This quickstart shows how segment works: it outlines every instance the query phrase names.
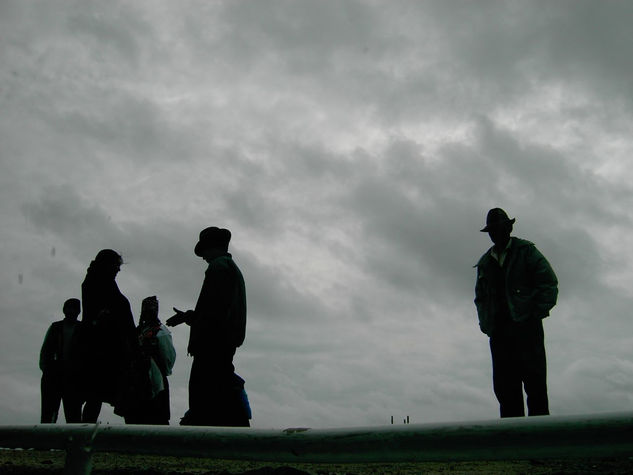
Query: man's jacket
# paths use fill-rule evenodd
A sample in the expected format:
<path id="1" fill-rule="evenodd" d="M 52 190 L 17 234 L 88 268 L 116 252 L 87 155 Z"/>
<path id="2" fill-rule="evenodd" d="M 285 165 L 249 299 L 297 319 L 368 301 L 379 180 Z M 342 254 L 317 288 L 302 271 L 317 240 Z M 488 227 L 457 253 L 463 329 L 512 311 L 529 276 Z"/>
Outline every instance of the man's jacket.
<path id="1" fill-rule="evenodd" d="M 512 321 L 520 322 L 532 318 L 544 318 L 548 316 L 551 309 L 556 303 L 558 292 L 558 280 L 548 261 L 530 241 L 513 237 L 505 259 L 505 296 Z M 492 246 L 480 259 L 476 266 L 477 270 L 477 278 L 475 290 L 475 303 L 478 313 L 480 329 L 484 333 L 491 337 L 495 327 L 495 317 L 498 311 L 495 295 L 496 290 L 491 278 L 493 270 L 490 266 L 500 266 L 491 254 Z"/>
<path id="2" fill-rule="evenodd" d="M 242 344 L 245 338 L 246 324 L 246 300 L 244 279 L 239 269 L 232 259 L 231 255 L 227 253 L 212 260 L 209 264 L 193 316 L 189 321 L 190 327 L 190 335 L 188 349 L 188 353 L 194 356 L 208 355 L 218 352 L 234 350 Z"/>
<path id="3" fill-rule="evenodd" d="M 57 370 L 57 371 L 64 370 L 70 371 L 76 369 L 77 361 L 73 361 L 79 356 L 77 352 L 81 322 L 60 320 L 51 324 L 46 334 L 40 353 L 39 367 L 42 371 Z M 65 341 L 65 336 L 70 336 L 70 341 Z M 72 331 L 65 332 L 65 325 Z"/>

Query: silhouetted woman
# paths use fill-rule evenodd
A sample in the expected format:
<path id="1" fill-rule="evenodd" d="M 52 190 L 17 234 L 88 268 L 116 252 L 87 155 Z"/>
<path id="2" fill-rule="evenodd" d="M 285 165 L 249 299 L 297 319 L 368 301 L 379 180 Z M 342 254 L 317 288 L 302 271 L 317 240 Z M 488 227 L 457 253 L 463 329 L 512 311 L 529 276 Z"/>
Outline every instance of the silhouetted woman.
<path id="1" fill-rule="evenodd" d="M 105 249 L 100 251 L 90 265 L 82 285 L 83 326 L 84 330 L 83 338 L 85 398 L 86 402 L 82 415 L 82 422 L 96 422 L 98 418 L 103 402 L 111 404 L 118 415 L 124 415 L 124 399 L 130 375 L 130 362 L 136 353 L 138 345 L 135 336 L 135 327 L 129 300 L 120 292 L 115 279 L 124 260 L 115 250 Z"/>

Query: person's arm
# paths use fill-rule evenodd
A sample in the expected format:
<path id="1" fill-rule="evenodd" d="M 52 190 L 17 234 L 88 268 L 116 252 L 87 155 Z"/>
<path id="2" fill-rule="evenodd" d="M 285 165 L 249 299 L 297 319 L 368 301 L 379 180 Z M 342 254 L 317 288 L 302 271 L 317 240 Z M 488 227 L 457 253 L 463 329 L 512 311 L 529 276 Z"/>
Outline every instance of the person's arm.
<path id="1" fill-rule="evenodd" d="M 490 334 L 490 325 L 487 305 L 489 300 L 487 293 L 487 286 L 485 282 L 484 272 L 479 263 L 476 267 L 476 273 L 475 296 L 474 303 L 476 307 L 480 330 L 485 334 Z"/>
<path id="2" fill-rule="evenodd" d="M 192 310 L 183 311 L 173 307 L 175 314 L 171 317 L 166 320 L 166 325 L 171 327 L 179 325 L 183 323 L 190 325 L 194 315 L 194 311 Z"/>
<path id="3" fill-rule="evenodd" d="M 39 365 L 40 369 L 44 372 L 50 368 L 54 361 L 54 354 L 55 354 L 53 333 L 53 324 L 48 329 L 45 336 L 41 349 L 40 354 Z"/>
<path id="4" fill-rule="evenodd" d="M 558 280 L 550 264 L 540 251 L 536 247 L 532 247 L 528 257 L 528 266 L 530 270 L 532 285 L 533 283 L 532 303 L 535 316 L 543 318 L 549 315 L 549 311 L 554 307 L 557 301 L 558 291 Z"/>
<path id="5" fill-rule="evenodd" d="M 223 319 L 227 317 L 232 301 L 235 276 L 233 271 L 222 258 L 218 258 L 208 266 L 199 296 L 194 310 L 183 311 L 173 307 L 175 314 L 165 321 L 166 325 L 172 327 L 184 323 L 190 326 L 211 326 L 214 322 L 218 323 Z"/>

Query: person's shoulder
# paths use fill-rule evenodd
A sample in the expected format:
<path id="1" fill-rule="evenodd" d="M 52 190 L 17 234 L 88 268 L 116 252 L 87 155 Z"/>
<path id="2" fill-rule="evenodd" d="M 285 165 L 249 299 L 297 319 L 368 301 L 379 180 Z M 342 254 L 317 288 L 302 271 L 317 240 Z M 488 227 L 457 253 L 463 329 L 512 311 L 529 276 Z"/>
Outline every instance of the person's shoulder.
<path id="1" fill-rule="evenodd" d="M 516 237 L 512 237 L 512 245 L 518 247 L 516 248 L 527 247 L 535 247 L 535 244 L 531 241 L 524 239 Z"/>
<path id="2" fill-rule="evenodd" d="M 491 252 L 493 248 L 494 247 L 490 247 L 479 259 L 474 267 L 479 267 L 485 265 L 491 258 Z"/>
<path id="3" fill-rule="evenodd" d="M 224 273 L 228 271 L 232 271 L 236 266 L 232 258 L 231 254 L 227 254 L 219 256 L 214 259 L 210 262 L 208 267 L 205 274 Z"/>
<path id="4" fill-rule="evenodd" d="M 232 258 L 232 256 L 229 252 L 217 258 L 218 265 L 227 267 L 235 265 Z"/>
<path id="5" fill-rule="evenodd" d="M 519 253 L 525 256 L 536 256 L 540 255 L 540 252 L 534 243 L 531 241 L 524 239 L 513 237 L 513 246 L 516 253 Z"/>

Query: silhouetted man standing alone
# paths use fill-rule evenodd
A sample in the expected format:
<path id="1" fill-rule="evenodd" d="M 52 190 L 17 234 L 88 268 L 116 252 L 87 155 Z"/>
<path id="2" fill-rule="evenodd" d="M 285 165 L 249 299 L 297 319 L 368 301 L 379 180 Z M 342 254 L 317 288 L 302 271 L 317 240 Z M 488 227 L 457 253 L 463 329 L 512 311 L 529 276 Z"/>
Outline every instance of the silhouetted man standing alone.
<path id="1" fill-rule="evenodd" d="M 180 425 L 241 426 L 250 426 L 243 380 L 234 373 L 233 358 L 237 348 L 244 342 L 246 327 L 246 300 L 244 278 L 228 250 L 231 234 L 229 230 L 210 226 L 201 232 L 194 253 L 209 263 L 195 309 L 184 312 L 174 308 L 177 314 L 166 321 L 167 325 L 173 326 L 185 321 L 190 327 L 188 353 L 193 356 L 189 385 L 189 408 Z"/>
<path id="2" fill-rule="evenodd" d="M 41 381 L 41 423 L 53 423 L 57 421 L 60 404 L 63 400 L 64 415 L 67 423 L 81 423 L 81 407 L 82 403 L 79 391 L 78 358 L 77 350 L 81 323 L 77 321 L 81 308 L 81 302 L 74 297 L 65 301 L 63 307 L 64 319 L 53 323 L 48 329 L 41 349 L 39 365 L 43 373 Z"/>
<path id="3" fill-rule="evenodd" d="M 523 388 L 527 396 L 528 416 L 549 414 L 546 377 L 546 360 L 542 319 L 548 316 L 551 309 L 556 303 L 558 291 L 558 281 L 549 263 L 531 242 L 510 236 L 515 219 L 510 219 L 503 209 L 495 208 L 487 212 L 486 227 L 480 231 L 488 233 L 494 245 L 482 256 L 477 264 L 477 278 L 475 292 L 475 303 L 482 332 L 489 336 L 493 368 L 493 388 L 500 405 L 500 417 L 524 417 Z"/>

